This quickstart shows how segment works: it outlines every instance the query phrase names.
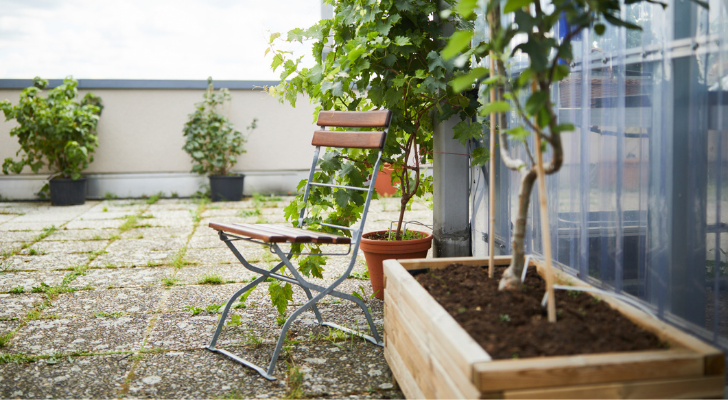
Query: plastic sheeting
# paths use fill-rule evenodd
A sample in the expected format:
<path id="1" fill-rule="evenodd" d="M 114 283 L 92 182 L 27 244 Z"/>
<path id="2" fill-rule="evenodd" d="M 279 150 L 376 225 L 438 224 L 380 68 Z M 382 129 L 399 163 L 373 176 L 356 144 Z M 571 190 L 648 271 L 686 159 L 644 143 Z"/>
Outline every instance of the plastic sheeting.
<path id="1" fill-rule="evenodd" d="M 711 0 L 709 11 L 691 1 L 670 1 L 667 9 L 646 3 L 623 6 L 622 17 L 643 26 L 643 32 L 610 27 L 602 37 L 587 31 L 574 40 L 574 61 L 571 75 L 552 89 L 560 121 L 573 123 L 577 130 L 563 135 L 565 161 L 560 172 L 547 178 L 552 252 L 559 266 L 601 288 L 632 296 L 647 305 L 660 317 L 728 350 L 728 91 L 728 26 L 725 1 Z M 497 254 L 511 253 L 512 220 L 516 214 L 519 175 L 505 168 L 496 154 L 496 222 L 494 236 Z M 481 167 L 471 171 L 479 189 L 472 192 L 473 212 L 473 255 L 487 256 L 488 220 L 487 180 Z M 537 188 L 533 189 L 526 245 L 529 252 L 542 254 Z M 522 146 L 514 141 L 511 154 L 526 157 Z M 519 57 L 510 67 L 514 76 L 525 63 Z M 509 125 L 520 124 L 516 116 L 510 115 Z"/>

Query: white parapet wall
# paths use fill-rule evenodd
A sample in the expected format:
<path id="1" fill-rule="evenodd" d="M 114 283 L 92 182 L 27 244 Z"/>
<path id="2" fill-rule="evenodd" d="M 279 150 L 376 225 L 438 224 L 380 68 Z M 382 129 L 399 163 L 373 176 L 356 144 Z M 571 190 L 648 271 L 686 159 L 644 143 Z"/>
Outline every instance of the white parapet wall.
<path id="1" fill-rule="evenodd" d="M 98 126 L 99 146 L 94 155 L 94 161 L 85 172 L 88 179 L 88 198 L 101 198 L 105 196 L 136 197 L 163 192 L 167 195 L 175 193 L 183 197 L 193 194 L 208 182 L 206 178 L 191 173 L 191 159 L 182 149 L 184 142 L 182 130 L 189 114 L 194 112 L 194 104 L 201 101 L 207 81 L 105 80 L 79 80 L 80 97 L 89 91 L 101 97 L 105 106 Z M 247 152 L 239 157 L 234 171 L 246 175 L 244 194 L 261 193 L 294 193 L 298 182 L 306 177 L 312 158 L 311 136 L 316 127 L 313 122 L 314 106 L 305 98 L 299 98 L 295 108 L 282 104 L 261 89 L 265 86 L 273 85 L 278 82 L 226 81 L 215 81 L 216 88 L 227 87 L 232 93 L 232 102 L 224 111 L 237 129 L 246 133 L 245 129 L 256 117 L 258 127 L 248 138 L 245 148 Z M 35 175 L 28 168 L 19 175 L 0 175 L 0 197 L 13 200 L 34 199 L 48 176 L 47 170 Z M 0 120 L 0 160 L 10 157 L 15 158 L 19 146 L 16 138 L 9 135 L 16 122 Z M 0 101 L 6 99 L 16 105 L 22 88 L 32 85 L 32 80 L 0 80 Z M 57 85 L 61 80 L 51 80 L 51 86 Z"/>

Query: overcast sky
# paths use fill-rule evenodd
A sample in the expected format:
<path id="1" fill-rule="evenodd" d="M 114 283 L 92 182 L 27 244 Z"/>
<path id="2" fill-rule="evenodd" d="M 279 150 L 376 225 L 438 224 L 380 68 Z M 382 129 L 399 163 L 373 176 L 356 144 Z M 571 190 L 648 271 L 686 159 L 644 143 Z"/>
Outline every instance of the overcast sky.
<path id="1" fill-rule="evenodd" d="M 295 27 L 306 28 L 320 19 L 320 0 L 42 0 L 0 0 L 0 79 L 41 77 L 51 79 L 72 75 L 78 79 L 204 79 L 211 75 L 215 80 L 275 80 L 279 75 L 270 70 L 271 55 L 263 57 L 271 31 L 284 33 Z M 310 51 L 301 47 L 291 50 L 308 55 Z"/>

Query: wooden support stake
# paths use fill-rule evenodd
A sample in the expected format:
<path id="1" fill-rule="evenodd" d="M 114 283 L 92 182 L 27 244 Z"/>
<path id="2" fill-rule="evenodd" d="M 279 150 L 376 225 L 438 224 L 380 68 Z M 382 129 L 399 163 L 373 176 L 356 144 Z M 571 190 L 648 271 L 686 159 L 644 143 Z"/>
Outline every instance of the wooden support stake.
<path id="1" fill-rule="evenodd" d="M 542 241 L 546 266 L 546 270 L 545 277 L 548 296 L 547 312 L 549 322 L 556 322 L 555 296 L 553 287 L 554 283 L 552 260 L 552 256 L 549 227 L 545 179 L 545 173 L 543 163 L 543 156 L 541 148 L 541 137 L 538 131 L 536 131 L 536 143 L 538 182 L 541 219 Z M 537 90 L 536 82 L 532 82 L 532 93 Z M 538 129 L 538 126 L 534 119 L 534 123 Z"/>
<path id="2" fill-rule="evenodd" d="M 490 113 L 490 157 L 489 162 L 490 166 L 489 173 L 489 226 L 488 231 L 489 253 L 489 278 L 493 278 L 494 274 L 495 229 L 495 157 L 496 113 Z M 492 77 L 495 70 L 494 54 L 491 50 L 490 55 L 490 73 Z M 495 87 L 491 87 L 490 92 L 490 99 L 491 103 L 496 101 Z"/>

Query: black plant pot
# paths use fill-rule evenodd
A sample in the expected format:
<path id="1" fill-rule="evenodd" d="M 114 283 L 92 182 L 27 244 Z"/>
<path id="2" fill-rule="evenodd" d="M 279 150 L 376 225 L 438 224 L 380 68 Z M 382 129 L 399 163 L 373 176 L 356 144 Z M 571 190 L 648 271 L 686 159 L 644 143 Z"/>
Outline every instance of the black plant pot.
<path id="1" fill-rule="evenodd" d="M 81 205 L 85 203 L 87 183 L 87 178 L 82 178 L 77 180 L 67 179 L 59 179 L 58 178 L 50 180 L 50 194 L 52 206 Z"/>
<path id="2" fill-rule="evenodd" d="M 244 175 L 238 174 L 239 175 L 221 176 L 209 176 L 211 196 L 213 202 L 224 201 L 239 201 L 243 198 Z"/>

